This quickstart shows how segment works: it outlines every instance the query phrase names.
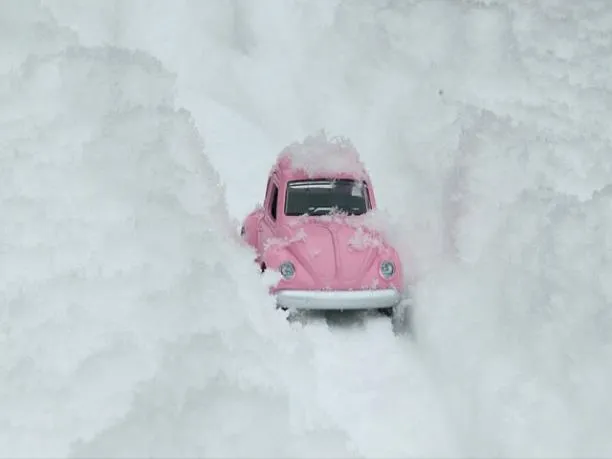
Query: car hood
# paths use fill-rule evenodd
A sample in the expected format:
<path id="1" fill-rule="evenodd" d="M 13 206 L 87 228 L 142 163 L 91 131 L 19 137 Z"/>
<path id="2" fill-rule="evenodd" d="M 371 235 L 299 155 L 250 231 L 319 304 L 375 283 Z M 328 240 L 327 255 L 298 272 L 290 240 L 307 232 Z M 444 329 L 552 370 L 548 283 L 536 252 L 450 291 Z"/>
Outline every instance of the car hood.
<path id="1" fill-rule="evenodd" d="M 332 280 L 349 283 L 362 279 L 380 257 L 381 253 L 388 249 L 379 233 L 363 226 L 353 225 L 340 221 L 312 220 L 305 223 L 283 227 L 280 234 L 283 248 L 291 253 L 297 263 L 307 270 L 313 279 L 323 282 L 327 282 Z"/>

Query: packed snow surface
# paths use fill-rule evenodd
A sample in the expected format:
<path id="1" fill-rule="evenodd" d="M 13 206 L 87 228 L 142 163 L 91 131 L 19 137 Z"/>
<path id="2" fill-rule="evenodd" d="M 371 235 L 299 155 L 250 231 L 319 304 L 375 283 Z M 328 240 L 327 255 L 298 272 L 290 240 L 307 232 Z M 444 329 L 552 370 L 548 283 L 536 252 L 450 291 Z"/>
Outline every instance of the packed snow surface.
<path id="1" fill-rule="evenodd" d="M 612 451 L 612 161 L 612 5 L 602 0 L 483 1 L 241 0 L 230 2 L 148 0 L 24 0 L 0 3 L 0 456 L 7 457 L 609 457 Z M 321 130 L 350 139 L 371 175 L 381 210 L 371 222 L 384 230 L 410 268 L 416 305 L 414 340 L 395 337 L 385 317 L 313 319 L 305 325 L 287 322 L 267 293 L 272 278 L 260 277 L 251 252 L 237 237 L 240 220 L 262 200 L 268 171 L 285 146 L 303 143 Z"/>

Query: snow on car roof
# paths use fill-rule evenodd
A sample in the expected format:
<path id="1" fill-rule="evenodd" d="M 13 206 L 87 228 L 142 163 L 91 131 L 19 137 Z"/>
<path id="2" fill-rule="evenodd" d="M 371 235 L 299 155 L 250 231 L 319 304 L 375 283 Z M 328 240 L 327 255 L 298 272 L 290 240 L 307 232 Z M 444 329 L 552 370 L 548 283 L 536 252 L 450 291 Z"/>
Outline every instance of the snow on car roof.
<path id="1" fill-rule="evenodd" d="M 315 135 L 308 136 L 301 142 L 295 142 L 286 147 L 281 153 L 277 163 L 280 169 L 287 173 L 292 174 L 298 172 L 302 172 L 309 177 L 320 175 L 330 175 L 334 176 L 349 175 L 358 178 L 367 178 L 367 173 L 356 149 L 349 139 L 342 137 L 335 137 L 329 138 L 324 131 Z"/>

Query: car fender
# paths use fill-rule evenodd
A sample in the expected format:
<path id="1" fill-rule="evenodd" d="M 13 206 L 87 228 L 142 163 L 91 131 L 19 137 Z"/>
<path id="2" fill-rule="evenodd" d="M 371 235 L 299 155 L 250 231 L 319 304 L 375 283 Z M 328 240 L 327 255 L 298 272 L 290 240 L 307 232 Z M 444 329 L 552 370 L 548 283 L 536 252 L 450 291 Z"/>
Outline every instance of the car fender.
<path id="1" fill-rule="evenodd" d="M 309 273 L 292 252 L 288 246 L 272 246 L 267 248 L 262 255 L 259 262 L 260 268 L 262 273 L 266 272 L 268 273 L 272 271 L 279 276 L 270 288 L 270 292 L 273 293 L 281 289 L 288 288 L 294 288 L 311 289 L 315 287 L 313 280 Z M 285 262 L 291 262 L 295 268 L 295 276 L 288 279 L 283 278 L 280 274 L 280 266 Z"/>
<path id="2" fill-rule="evenodd" d="M 290 251 L 283 247 L 275 246 L 268 246 L 263 252 L 260 256 L 260 261 L 262 266 L 262 270 L 270 269 L 277 270 L 283 262 L 290 261 L 295 264 L 297 263 L 294 256 L 292 255 Z"/>
<path id="3" fill-rule="evenodd" d="M 258 208 L 250 213 L 245 219 L 242 225 L 240 230 L 241 236 L 246 243 L 255 249 L 257 249 L 258 243 L 258 237 L 259 231 L 260 221 L 262 217 L 262 210 Z"/>

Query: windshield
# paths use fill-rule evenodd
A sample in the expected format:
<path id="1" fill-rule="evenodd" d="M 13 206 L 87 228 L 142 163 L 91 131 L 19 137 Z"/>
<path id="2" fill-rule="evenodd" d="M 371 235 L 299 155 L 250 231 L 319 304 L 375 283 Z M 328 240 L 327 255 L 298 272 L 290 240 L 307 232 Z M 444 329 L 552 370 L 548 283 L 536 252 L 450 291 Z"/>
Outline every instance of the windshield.
<path id="1" fill-rule="evenodd" d="M 305 214 L 313 216 L 330 214 L 331 212 L 338 211 L 353 215 L 360 215 L 366 213 L 369 207 L 369 203 L 366 184 L 364 182 L 348 179 L 338 179 L 334 180 L 306 180 L 289 182 L 286 195 L 285 212 L 286 216 L 300 216 Z"/>

